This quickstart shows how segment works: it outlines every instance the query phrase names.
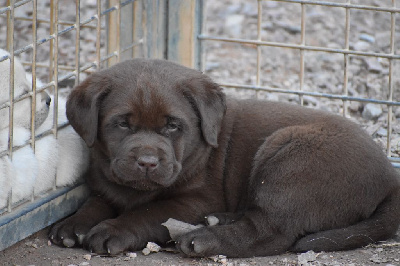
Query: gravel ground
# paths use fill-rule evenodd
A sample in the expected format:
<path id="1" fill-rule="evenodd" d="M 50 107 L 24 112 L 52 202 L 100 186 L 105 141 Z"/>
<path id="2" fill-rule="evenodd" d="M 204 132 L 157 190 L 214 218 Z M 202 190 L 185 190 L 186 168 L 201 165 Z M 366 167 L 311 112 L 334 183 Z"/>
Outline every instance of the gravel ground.
<path id="1" fill-rule="evenodd" d="M 110 257 L 99 256 L 80 249 L 75 249 L 61 248 L 54 245 L 50 245 L 47 236 L 47 228 L 37 233 L 0 253 L 0 261 L 1 265 L 34 265 L 38 266 L 55 265 L 128 265 L 233 265 L 238 266 L 267 265 L 346 265 L 350 266 L 363 265 L 400 265 L 400 230 L 395 239 L 388 241 L 384 243 L 350 251 L 318 253 L 311 252 L 300 254 L 293 254 L 289 253 L 276 256 L 239 259 L 233 259 L 221 257 L 206 258 L 202 259 L 187 258 L 173 252 L 169 251 L 163 251 L 145 256 L 141 251 L 133 253 Z"/>
<path id="2" fill-rule="evenodd" d="M 394 239 L 382 244 L 345 252 L 294 254 L 248 259 L 198 259 L 186 258 L 181 255 L 166 251 L 145 256 L 138 252 L 136 257 L 124 255 L 113 257 L 103 257 L 92 254 L 80 249 L 67 249 L 48 244 L 45 229 L 9 248 L 0 253 L 0 262 L 4 265 L 214 265 L 218 264 L 243 265 L 400 265 L 400 232 Z M 206 73 L 219 82 L 225 82 L 252 85 L 256 85 L 256 47 L 249 45 L 232 44 L 212 41 L 206 43 Z M 257 1 L 231 0 L 218 1 L 208 1 L 207 24 L 207 34 L 227 37 L 257 39 Z M 349 56 L 349 95 L 353 96 L 386 100 L 388 96 L 388 84 L 389 60 L 371 57 Z M 350 48 L 359 51 L 382 52 L 388 53 L 390 49 L 390 13 L 359 10 L 351 10 Z M 306 6 L 306 44 L 332 48 L 344 48 L 345 12 L 343 8 L 331 8 L 316 6 Z M 332 94 L 341 94 L 343 90 L 343 55 L 318 52 L 305 52 L 305 67 L 304 90 Z M 286 89 L 299 89 L 300 54 L 297 50 L 269 47 L 262 47 L 261 66 L 261 85 Z M 269 1 L 263 1 L 262 40 L 300 44 L 300 5 Z M 349 117 L 359 123 L 385 150 L 387 127 L 387 107 L 354 102 L 348 104 Z M 226 89 L 227 93 L 243 98 L 253 97 L 298 103 L 298 96 L 285 94 L 275 94 L 233 89 Z M 83 28 L 81 38 L 81 63 L 93 61 L 95 57 L 95 30 Z M 60 64 L 74 65 L 74 33 L 69 33 L 60 38 Z M 304 96 L 305 106 L 341 113 L 343 109 L 342 101 Z M 15 28 L 15 47 L 19 48 L 31 42 L 30 30 L 31 24 L 25 21 L 17 21 Z M 392 156 L 400 156 L 400 108 L 393 108 L 394 116 L 391 143 Z M 394 78 L 394 99 L 400 102 L 400 65 L 395 60 L 393 64 Z M 94 6 L 95 0 L 82 1 L 81 18 L 86 18 L 95 12 Z M 391 0 L 351 0 L 352 3 L 377 6 L 391 6 Z M 75 9 L 61 3 L 60 19 L 65 20 L 74 20 Z M 38 51 L 38 61 L 44 63 L 48 62 L 49 45 L 42 45 Z M 5 17 L 0 15 L 0 47 L 5 49 Z M 37 1 L 41 17 L 48 17 L 48 1 Z M 39 26 L 38 39 L 48 35 L 48 28 L 44 23 Z M 395 53 L 400 52 L 400 28 L 396 27 Z M 16 15 L 29 15 L 29 5 L 18 9 Z M 47 69 L 39 68 L 39 76 L 44 81 L 48 80 Z M 22 59 L 29 60 L 30 54 L 25 52 Z M 333 0 L 331 2 L 342 3 L 347 0 Z M 0 7 L 5 6 L 5 0 L 0 0 Z M 60 70 L 62 75 L 65 70 Z"/>

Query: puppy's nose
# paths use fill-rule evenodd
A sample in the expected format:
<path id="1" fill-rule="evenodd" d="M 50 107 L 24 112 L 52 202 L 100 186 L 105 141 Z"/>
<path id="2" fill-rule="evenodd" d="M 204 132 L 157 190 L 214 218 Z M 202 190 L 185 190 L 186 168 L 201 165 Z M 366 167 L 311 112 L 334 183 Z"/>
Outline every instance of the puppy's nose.
<path id="1" fill-rule="evenodd" d="M 43 90 L 41 97 L 42 95 L 42 101 L 45 101 L 47 106 L 50 106 L 51 101 L 51 97 L 44 91 Z"/>
<path id="2" fill-rule="evenodd" d="M 46 105 L 49 106 L 50 106 L 51 100 L 50 96 L 48 96 L 46 100 Z"/>
<path id="3" fill-rule="evenodd" d="M 159 159 L 157 157 L 153 156 L 142 156 L 137 159 L 138 168 L 139 167 L 141 171 L 145 172 L 149 171 L 149 172 L 153 171 L 157 168 L 159 163 Z"/>

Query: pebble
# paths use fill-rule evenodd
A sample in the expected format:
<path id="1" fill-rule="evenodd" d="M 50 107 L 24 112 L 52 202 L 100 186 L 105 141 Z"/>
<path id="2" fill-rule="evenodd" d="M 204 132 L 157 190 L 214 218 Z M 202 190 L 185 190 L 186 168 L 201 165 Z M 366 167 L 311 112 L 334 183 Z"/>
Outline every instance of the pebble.
<path id="1" fill-rule="evenodd" d="M 387 136 L 388 131 L 386 130 L 388 129 L 382 128 L 381 128 L 375 133 L 379 136 L 383 136 L 381 137 Z M 382 251 L 379 251 L 379 248 L 375 251 L 380 252 Z"/>
<path id="2" fill-rule="evenodd" d="M 305 265 L 309 263 L 307 262 L 312 262 L 316 260 L 316 255 L 314 251 L 308 251 L 308 252 L 298 255 L 298 264 L 301 265 Z"/>
<path id="3" fill-rule="evenodd" d="M 83 255 L 83 258 L 86 260 L 91 260 L 91 254 L 87 254 Z"/>
<path id="4" fill-rule="evenodd" d="M 368 51 L 370 48 L 370 43 L 363 41 L 359 41 L 357 42 L 353 45 L 353 49 L 359 51 Z"/>
<path id="5" fill-rule="evenodd" d="M 360 34 L 359 39 L 363 41 L 370 42 L 368 43 L 373 43 L 375 42 L 375 38 L 372 36 L 368 34 L 362 33 L 364 34 Z"/>
<path id="6" fill-rule="evenodd" d="M 394 114 L 396 118 L 400 118 L 400 108 L 396 108 L 395 112 L 394 113 Z"/>
<path id="7" fill-rule="evenodd" d="M 369 60 L 365 60 L 367 67 L 367 68 L 369 72 L 378 74 L 382 72 L 383 70 L 383 69 L 380 63 L 375 59 L 367 59 Z"/>
<path id="8" fill-rule="evenodd" d="M 132 252 L 128 252 L 127 254 L 126 252 L 126 256 L 130 258 L 136 258 L 137 257 L 137 253 Z"/>
<path id="9" fill-rule="evenodd" d="M 382 115 L 382 108 L 378 105 L 370 103 L 369 103 L 364 106 L 364 109 L 362 113 L 362 117 L 369 120 L 377 119 L 378 117 Z"/>
<path id="10" fill-rule="evenodd" d="M 161 249 L 161 247 L 155 243 L 153 242 L 148 242 L 146 246 L 147 247 L 143 249 L 142 252 L 144 255 L 148 255 L 153 252 L 155 252 L 155 253 L 160 251 Z"/>

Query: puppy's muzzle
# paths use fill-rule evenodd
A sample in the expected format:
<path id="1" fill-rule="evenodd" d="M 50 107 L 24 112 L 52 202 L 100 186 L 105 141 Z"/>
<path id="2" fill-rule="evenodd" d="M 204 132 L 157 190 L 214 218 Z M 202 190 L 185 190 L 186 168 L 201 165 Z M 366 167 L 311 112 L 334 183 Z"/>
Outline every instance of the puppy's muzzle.
<path id="1" fill-rule="evenodd" d="M 51 98 L 44 90 L 41 94 L 41 98 L 43 102 L 44 100 L 46 104 L 49 108 L 51 103 Z"/>

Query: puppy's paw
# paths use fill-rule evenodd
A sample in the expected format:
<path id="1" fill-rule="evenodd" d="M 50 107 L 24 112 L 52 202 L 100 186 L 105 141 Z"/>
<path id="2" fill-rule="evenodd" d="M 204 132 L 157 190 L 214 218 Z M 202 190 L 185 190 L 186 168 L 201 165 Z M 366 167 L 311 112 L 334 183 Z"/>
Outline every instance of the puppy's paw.
<path id="1" fill-rule="evenodd" d="M 207 228 L 201 228 L 194 231 L 188 233 L 178 238 L 176 242 L 176 246 L 179 251 L 189 256 L 198 257 L 205 257 L 215 255 L 220 245 L 219 241 L 215 235 Z"/>
<path id="2" fill-rule="evenodd" d="M 104 221 L 92 228 L 85 238 L 83 244 L 84 248 L 94 253 L 99 254 L 106 254 L 115 255 L 123 252 L 129 250 L 137 250 L 144 247 L 145 243 L 140 244 L 137 237 L 132 233 L 124 228 L 126 227 L 118 224 L 117 220 L 113 219 Z"/>
<path id="3" fill-rule="evenodd" d="M 72 247 L 81 246 L 83 242 L 85 236 L 89 231 L 92 226 L 79 219 L 74 219 L 76 217 L 72 216 L 63 221 L 56 224 L 51 228 L 48 235 L 52 243 L 61 246 L 68 247 Z"/>

